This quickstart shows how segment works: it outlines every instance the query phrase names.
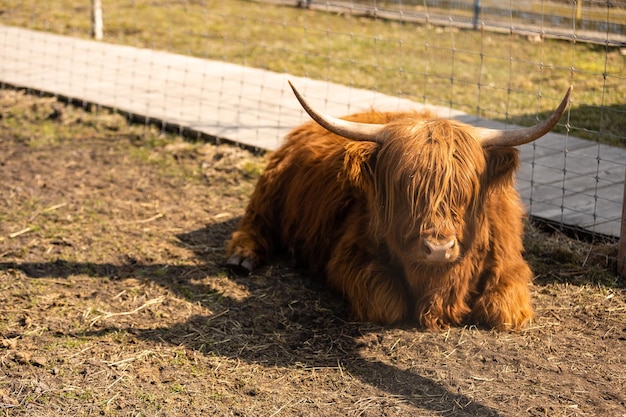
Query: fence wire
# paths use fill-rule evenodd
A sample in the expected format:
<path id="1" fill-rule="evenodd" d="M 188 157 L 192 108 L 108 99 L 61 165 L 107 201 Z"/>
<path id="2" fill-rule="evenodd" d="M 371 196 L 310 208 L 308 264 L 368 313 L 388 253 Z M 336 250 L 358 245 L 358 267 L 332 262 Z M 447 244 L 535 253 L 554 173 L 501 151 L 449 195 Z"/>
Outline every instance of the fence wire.
<path id="1" fill-rule="evenodd" d="M 102 2 L 103 43 L 134 47 L 114 54 L 92 42 L 69 50 L 59 48 L 54 37 L 47 38 L 43 63 L 57 62 L 70 75 L 63 81 L 71 93 L 56 93 L 118 108 L 118 102 L 107 102 L 100 89 L 94 98 L 89 98 L 88 89 L 105 88 L 137 108 L 121 109 L 151 120 L 163 120 L 190 129 L 213 128 L 214 136 L 237 141 L 248 133 L 247 145 L 269 148 L 279 145 L 281 132 L 306 118 L 301 114 L 294 116 L 286 110 L 293 99 L 285 81 L 291 75 L 317 81 L 306 92 L 329 113 L 352 112 L 371 105 L 391 107 L 434 106 L 440 115 L 488 126 L 530 125 L 544 119 L 557 104 L 569 85 L 575 86 L 570 109 L 552 135 L 522 149 L 523 164 L 517 183 L 530 214 L 567 226 L 615 237 L 620 235 L 626 155 L 626 3 L 615 1 L 500 1 L 494 0 L 356 1 L 201 1 L 110 0 Z M 0 24 L 87 39 L 92 31 L 92 1 L 5 0 L 1 7 Z M 0 82 L 30 87 L 28 65 L 18 56 L 1 56 Z M 85 62 L 98 63 L 98 74 L 71 72 Z M 0 50 L 9 51 L 9 35 L 0 40 Z M 148 74 L 149 87 L 140 87 L 137 79 Z M 34 42 L 34 36 L 23 38 L 23 49 Z M 226 63 L 217 71 L 207 61 Z M 184 56 L 198 59 L 178 65 Z M 19 74 L 18 82 L 7 78 L 9 73 Z M 376 92 L 372 99 L 364 91 Z"/>

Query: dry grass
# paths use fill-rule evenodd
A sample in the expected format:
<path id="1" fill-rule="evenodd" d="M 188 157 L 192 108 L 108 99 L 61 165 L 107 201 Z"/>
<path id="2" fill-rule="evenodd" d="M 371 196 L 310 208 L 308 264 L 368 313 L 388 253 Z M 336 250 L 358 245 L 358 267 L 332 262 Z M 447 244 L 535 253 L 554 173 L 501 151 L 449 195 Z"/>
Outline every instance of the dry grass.
<path id="1" fill-rule="evenodd" d="M 343 300 L 284 263 L 269 266 L 249 277 L 230 276 L 222 266 L 224 243 L 242 212 L 264 158 L 235 147 L 185 142 L 148 126 L 127 125 L 121 116 L 96 109 L 81 109 L 14 91 L 0 90 L 0 196 L 0 414 L 15 416 L 98 415 L 191 416 L 269 416 L 273 415 L 348 416 L 521 416 L 621 415 L 626 413 L 624 348 L 626 313 L 624 282 L 611 273 L 606 261 L 614 258 L 615 245 L 600 243 L 593 245 L 528 225 L 527 256 L 537 274 L 533 295 L 538 318 L 520 333 L 500 333 L 473 327 L 455 328 L 440 332 L 422 332 L 409 324 L 390 328 L 352 321 Z"/>

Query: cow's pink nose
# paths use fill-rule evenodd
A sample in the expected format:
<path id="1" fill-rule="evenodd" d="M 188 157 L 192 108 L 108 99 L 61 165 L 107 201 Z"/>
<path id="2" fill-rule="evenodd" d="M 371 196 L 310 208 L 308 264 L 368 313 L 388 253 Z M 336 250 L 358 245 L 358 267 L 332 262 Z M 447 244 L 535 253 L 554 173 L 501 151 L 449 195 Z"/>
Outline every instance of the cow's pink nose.
<path id="1" fill-rule="evenodd" d="M 454 238 L 448 240 L 440 241 L 435 239 L 427 238 L 424 241 L 425 246 L 424 250 L 426 259 L 435 262 L 451 262 L 455 260 L 458 254 L 456 246 L 456 239 Z"/>

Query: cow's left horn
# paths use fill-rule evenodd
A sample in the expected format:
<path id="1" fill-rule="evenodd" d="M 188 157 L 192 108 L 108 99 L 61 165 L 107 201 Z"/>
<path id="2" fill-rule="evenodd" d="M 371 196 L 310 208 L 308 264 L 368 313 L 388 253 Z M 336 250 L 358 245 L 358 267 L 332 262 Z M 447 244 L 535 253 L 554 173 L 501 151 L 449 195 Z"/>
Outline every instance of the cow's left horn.
<path id="1" fill-rule="evenodd" d="M 317 123 L 331 132 L 346 138 L 357 141 L 365 141 L 382 142 L 379 133 L 384 126 L 380 124 L 371 124 L 347 121 L 324 114 L 312 108 L 296 89 L 292 83 L 288 81 L 296 97 L 304 109 Z"/>
<path id="2" fill-rule="evenodd" d="M 558 107 L 548 119 L 531 127 L 512 130 L 504 130 L 481 128 L 475 128 L 475 134 L 478 141 L 485 147 L 519 146 L 533 141 L 541 137 L 550 131 L 555 126 L 562 116 L 568 104 L 570 95 L 573 89 L 571 85 Z"/>

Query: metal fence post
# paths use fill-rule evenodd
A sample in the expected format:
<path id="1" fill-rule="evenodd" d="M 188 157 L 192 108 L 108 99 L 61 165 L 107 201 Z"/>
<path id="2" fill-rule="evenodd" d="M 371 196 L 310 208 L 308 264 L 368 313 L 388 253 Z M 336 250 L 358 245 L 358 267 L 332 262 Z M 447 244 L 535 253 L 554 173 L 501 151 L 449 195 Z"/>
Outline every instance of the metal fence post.
<path id="1" fill-rule="evenodd" d="M 473 29 L 477 29 L 478 27 L 478 23 L 480 12 L 480 0 L 474 0 L 474 5 L 473 24 Z"/>
<path id="2" fill-rule="evenodd" d="M 621 227 L 619 244 L 618 255 L 617 268 L 617 272 L 624 277 L 626 277 L 626 170 L 625 170 L 624 193 L 623 192 L 624 197 L 623 201 L 622 210 Z"/>

